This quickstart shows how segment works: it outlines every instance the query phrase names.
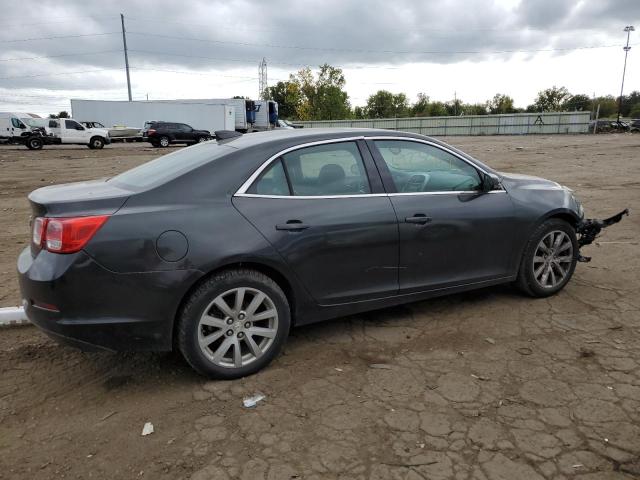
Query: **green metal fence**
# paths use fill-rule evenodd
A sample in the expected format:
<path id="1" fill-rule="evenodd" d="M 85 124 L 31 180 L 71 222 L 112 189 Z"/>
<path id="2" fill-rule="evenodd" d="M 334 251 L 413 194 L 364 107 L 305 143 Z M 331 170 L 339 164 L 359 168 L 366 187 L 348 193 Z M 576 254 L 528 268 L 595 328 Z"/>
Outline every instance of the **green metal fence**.
<path id="1" fill-rule="evenodd" d="M 588 133 L 590 118 L 590 112 L 563 112 L 559 113 L 537 113 L 467 116 L 394 118 L 386 119 L 312 121 L 297 122 L 307 128 L 345 127 L 360 128 L 377 128 L 406 131 L 433 136 L 464 135 L 512 135 L 535 134 L 569 134 Z"/>

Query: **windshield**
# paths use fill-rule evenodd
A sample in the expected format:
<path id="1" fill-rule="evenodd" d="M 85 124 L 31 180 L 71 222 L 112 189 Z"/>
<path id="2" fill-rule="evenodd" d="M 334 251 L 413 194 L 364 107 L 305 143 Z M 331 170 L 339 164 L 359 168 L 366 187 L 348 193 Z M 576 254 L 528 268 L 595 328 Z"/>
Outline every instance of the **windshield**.
<path id="1" fill-rule="evenodd" d="M 108 180 L 121 187 L 135 191 L 140 191 L 158 186 L 182 175 L 198 167 L 223 156 L 237 149 L 236 148 L 212 142 L 208 142 L 179 150 L 155 159 L 118 175 Z"/>
<path id="2" fill-rule="evenodd" d="M 38 124 L 38 120 L 42 120 L 43 119 L 27 118 L 23 118 L 21 119 L 27 126 L 32 127 L 38 127 L 43 125 Z"/>

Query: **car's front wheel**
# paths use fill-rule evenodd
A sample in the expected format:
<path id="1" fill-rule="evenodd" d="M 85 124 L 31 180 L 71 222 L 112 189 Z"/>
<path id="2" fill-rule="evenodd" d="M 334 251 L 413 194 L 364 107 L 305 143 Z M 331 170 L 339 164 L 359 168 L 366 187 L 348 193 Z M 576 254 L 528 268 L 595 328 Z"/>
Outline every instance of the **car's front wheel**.
<path id="1" fill-rule="evenodd" d="M 105 143 L 104 139 L 100 137 L 92 137 L 89 142 L 88 147 L 91 149 L 101 149 L 104 147 Z"/>
<path id="2" fill-rule="evenodd" d="M 561 290 L 568 282 L 572 276 L 576 266 L 578 247 L 575 230 L 569 223 L 560 219 L 549 219 L 542 223 L 531 236 L 523 253 L 518 275 L 517 284 L 520 289 L 529 295 L 537 297 L 546 297 L 554 294 Z"/>
<path id="3" fill-rule="evenodd" d="M 211 378 L 231 379 L 253 374 L 267 365 L 281 350 L 288 335 L 290 324 L 290 310 L 287 298 L 279 286 L 268 276 L 253 270 L 240 269 L 220 272 L 206 281 L 191 294 L 181 311 L 178 328 L 178 345 L 187 362 L 198 372 Z"/>

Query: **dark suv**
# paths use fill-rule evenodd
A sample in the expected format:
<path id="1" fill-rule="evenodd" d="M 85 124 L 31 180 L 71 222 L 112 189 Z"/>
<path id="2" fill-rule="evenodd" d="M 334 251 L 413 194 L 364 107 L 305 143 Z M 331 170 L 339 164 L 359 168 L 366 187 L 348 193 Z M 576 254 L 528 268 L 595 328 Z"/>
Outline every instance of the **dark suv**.
<path id="1" fill-rule="evenodd" d="M 150 121 L 145 123 L 144 127 L 142 131 L 143 139 L 150 142 L 155 147 L 166 147 L 174 143 L 179 143 L 192 144 L 206 141 L 211 139 L 211 133 L 206 130 L 197 130 L 186 124 L 160 121 Z"/>

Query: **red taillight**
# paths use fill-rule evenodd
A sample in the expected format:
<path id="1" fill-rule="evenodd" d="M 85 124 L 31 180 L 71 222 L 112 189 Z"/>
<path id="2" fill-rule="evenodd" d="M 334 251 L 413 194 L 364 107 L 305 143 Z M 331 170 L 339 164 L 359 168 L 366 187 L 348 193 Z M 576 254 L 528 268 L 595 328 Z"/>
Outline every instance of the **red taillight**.
<path id="1" fill-rule="evenodd" d="M 35 245 L 41 246 L 51 252 L 58 253 L 73 253 L 81 250 L 107 220 L 109 216 L 103 215 L 101 216 L 75 217 L 73 218 L 45 218 L 39 217 L 34 220 L 33 241 Z"/>
<path id="2" fill-rule="evenodd" d="M 150 129 L 147 131 L 147 135 L 151 135 L 156 133 L 156 130 L 154 129 Z"/>

